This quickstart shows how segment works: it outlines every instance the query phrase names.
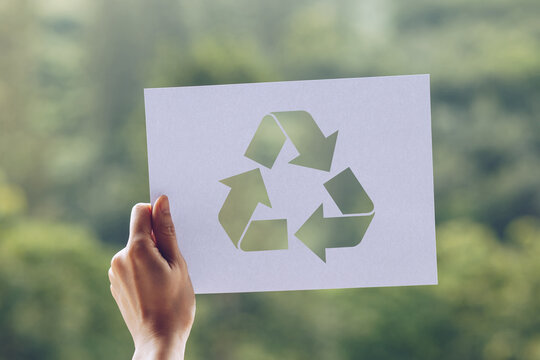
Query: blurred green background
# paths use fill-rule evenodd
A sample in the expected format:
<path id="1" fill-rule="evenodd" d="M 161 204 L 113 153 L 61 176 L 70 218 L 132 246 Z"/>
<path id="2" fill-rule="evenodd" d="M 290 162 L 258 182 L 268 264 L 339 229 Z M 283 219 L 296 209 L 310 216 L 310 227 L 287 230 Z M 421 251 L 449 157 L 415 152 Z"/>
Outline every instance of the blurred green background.
<path id="1" fill-rule="evenodd" d="M 143 87 L 152 87 L 424 73 L 432 75 L 432 109 L 439 272 L 439 286 L 199 296 L 196 321 L 187 350 L 188 359 L 540 359 L 540 2 L 536 0 L 363 0 L 264 1 L 242 0 L 142 0 L 120 1 L 90 0 L 0 0 L 0 359 L 129 359 L 133 345 L 110 293 L 107 274 L 110 258 L 126 242 L 129 211 L 134 202 L 148 201 Z"/>

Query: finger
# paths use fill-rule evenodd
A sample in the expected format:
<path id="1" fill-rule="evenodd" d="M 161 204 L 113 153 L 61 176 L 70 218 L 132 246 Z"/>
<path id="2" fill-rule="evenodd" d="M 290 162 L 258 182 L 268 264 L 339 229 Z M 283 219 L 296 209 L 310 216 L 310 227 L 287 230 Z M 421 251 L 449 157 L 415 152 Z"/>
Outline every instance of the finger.
<path id="1" fill-rule="evenodd" d="M 151 240 L 152 227 L 151 218 L 151 208 L 150 204 L 139 203 L 135 205 L 132 209 L 130 223 L 130 234 L 129 238 L 128 245 L 130 245 L 135 241 L 143 239 Z"/>
<path id="2" fill-rule="evenodd" d="M 161 258 L 152 239 L 152 217 L 150 204 L 141 204 L 143 203 L 134 205 L 131 213 L 130 230 L 130 235 L 126 249 L 127 257 L 133 261 L 143 261 L 147 264 L 149 260 L 152 263 Z M 156 252 L 158 256 L 156 258 Z"/>
<path id="3" fill-rule="evenodd" d="M 177 242 L 174 224 L 171 217 L 169 201 L 166 195 L 162 195 L 157 200 L 152 210 L 152 222 L 153 230 L 156 242 L 156 245 L 163 256 L 169 263 L 180 261 L 181 257 Z"/>
<path id="4" fill-rule="evenodd" d="M 111 285 L 112 284 L 115 278 L 115 276 L 113 272 L 112 268 L 109 268 L 108 273 L 108 277 L 110 281 Z"/>
<path id="5" fill-rule="evenodd" d="M 114 289 L 112 283 L 110 286 L 110 291 L 113 297 L 117 303 L 118 303 L 116 291 Z"/>

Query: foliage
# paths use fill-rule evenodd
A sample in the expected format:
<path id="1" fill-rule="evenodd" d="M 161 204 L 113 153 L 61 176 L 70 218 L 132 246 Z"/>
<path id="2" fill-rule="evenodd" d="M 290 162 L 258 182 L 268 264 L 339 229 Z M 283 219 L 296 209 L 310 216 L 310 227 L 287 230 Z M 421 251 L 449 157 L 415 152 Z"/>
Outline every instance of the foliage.
<path id="1" fill-rule="evenodd" d="M 130 340 L 119 313 L 109 292 L 107 274 L 112 251 L 102 245 L 91 235 L 80 227 L 39 222 L 23 218 L 8 230 L 1 233 L 0 254 L 0 359 L 72 359 L 127 358 L 130 353 Z"/>
<path id="2" fill-rule="evenodd" d="M 419 0 L 405 2 L 365 0 L 272 2 L 263 4 L 246 1 L 198 2 L 159 0 L 152 3 L 136 0 L 129 3 L 103 1 L 48 1 L 46 5 L 32 6 L 37 0 L 5 2 L 0 13 L 0 40 L 3 55 L 0 64 L 0 105 L 4 111 L 0 136 L 1 168 L 28 194 L 29 212 L 37 217 L 80 222 L 96 230 L 102 239 L 121 242 L 125 238 L 126 214 L 134 200 L 148 198 L 142 87 L 150 87 L 412 73 L 432 73 L 433 129 L 438 220 L 444 221 L 461 215 L 489 224 L 499 232 L 517 216 L 540 214 L 539 166 L 540 150 L 538 111 L 540 79 L 539 3 L 535 0 L 472 2 L 449 0 L 434 2 Z"/>

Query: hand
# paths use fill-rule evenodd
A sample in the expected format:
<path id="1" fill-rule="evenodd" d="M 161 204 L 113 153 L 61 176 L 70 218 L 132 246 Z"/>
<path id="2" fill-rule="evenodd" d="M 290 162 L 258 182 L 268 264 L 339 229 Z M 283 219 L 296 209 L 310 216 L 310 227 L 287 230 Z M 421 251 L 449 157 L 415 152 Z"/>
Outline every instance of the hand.
<path id="1" fill-rule="evenodd" d="M 194 320 L 195 310 L 195 296 L 185 262 L 178 248 L 174 227 L 171 216 L 167 196 L 161 196 L 152 208 L 150 204 L 138 204 L 133 207 L 131 215 L 130 234 L 127 246 L 113 257 L 109 274 L 111 292 L 118 306 L 135 344 L 135 351 L 133 359 L 183 359 L 186 343 Z"/>

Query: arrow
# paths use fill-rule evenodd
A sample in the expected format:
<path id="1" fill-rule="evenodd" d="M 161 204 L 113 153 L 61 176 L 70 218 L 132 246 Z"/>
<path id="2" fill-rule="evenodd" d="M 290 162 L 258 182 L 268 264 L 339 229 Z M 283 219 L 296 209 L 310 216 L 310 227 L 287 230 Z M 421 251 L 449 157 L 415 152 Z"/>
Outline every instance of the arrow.
<path id="1" fill-rule="evenodd" d="M 344 214 L 352 214 L 369 213 L 374 210 L 374 204 L 352 171 L 350 167 L 348 167 L 328 181 L 323 184 L 343 215 Z"/>
<path id="2" fill-rule="evenodd" d="M 347 247 L 354 247 L 360 243 L 374 215 L 374 212 L 363 216 L 333 217 L 325 218 L 323 214 L 323 203 L 317 209 L 300 228 L 294 235 L 299 239 L 319 257 L 324 262 L 326 262 L 326 248 Z"/>
<path id="3" fill-rule="evenodd" d="M 285 142 L 286 138 L 273 116 L 266 115 L 262 120 L 247 149 L 244 155 L 249 158 L 270 169 L 271 169 L 281 150 Z"/>
<path id="4" fill-rule="evenodd" d="M 259 168 L 257 168 L 219 181 L 231 189 L 219 213 L 218 217 L 219 221 L 236 247 L 255 210 L 258 203 L 271 207 L 271 205 L 261 173 Z"/>
<path id="5" fill-rule="evenodd" d="M 338 133 L 337 131 L 326 138 L 310 114 L 305 111 L 289 111 L 285 112 L 273 112 L 273 114 L 281 125 L 299 153 L 299 155 L 288 163 L 297 165 L 326 171 L 330 171 L 333 156 Z"/>
<path id="6" fill-rule="evenodd" d="M 288 249 L 287 223 L 287 219 L 274 219 L 272 220 L 255 220 L 250 223 L 240 243 L 240 248 L 245 251 L 256 251 L 273 250 Z"/>

